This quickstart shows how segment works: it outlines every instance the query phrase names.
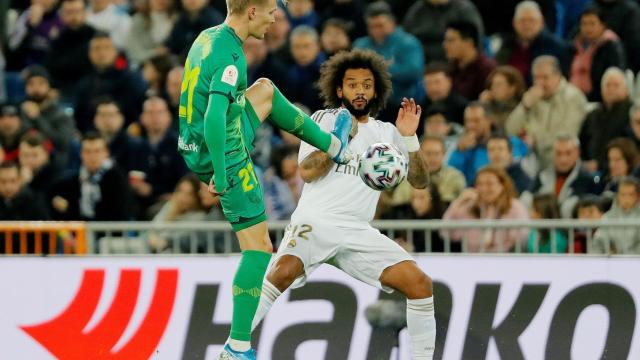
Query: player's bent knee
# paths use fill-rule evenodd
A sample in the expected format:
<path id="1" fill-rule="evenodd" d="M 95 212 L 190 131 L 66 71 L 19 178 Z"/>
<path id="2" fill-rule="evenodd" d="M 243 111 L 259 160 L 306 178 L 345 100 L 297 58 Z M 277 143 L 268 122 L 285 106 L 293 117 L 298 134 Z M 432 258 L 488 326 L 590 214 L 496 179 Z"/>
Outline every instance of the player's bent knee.
<path id="1" fill-rule="evenodd" d="M 417 271 L 419 272 L 413 276 L 412 286 L 409 286 L 410 291 L 406 294 L 408 298 L 413 299 L 419 299 L 426 298 L 432 296 L 433 288 L 432 279 L 422 271 Z"/>
<path id="2" fill-rule="evenodd" d="M 272 81 L 267 78 L 260 78 L 256 80 L 254 84 L 258 86 L 259 86 L 261 92 L 264 91 L 269 97 L 273 97 L 274 87 Z"/>
<path id="3" fill-rule="evenodd" d="M 304 273 L 304 268 L 300 259 L 294 256 L 289 255 L 285 255 L 278 259 L 271 269 L 267 277 L 272 284 L 282 292 L 288 288 L 296 279 Z"/>

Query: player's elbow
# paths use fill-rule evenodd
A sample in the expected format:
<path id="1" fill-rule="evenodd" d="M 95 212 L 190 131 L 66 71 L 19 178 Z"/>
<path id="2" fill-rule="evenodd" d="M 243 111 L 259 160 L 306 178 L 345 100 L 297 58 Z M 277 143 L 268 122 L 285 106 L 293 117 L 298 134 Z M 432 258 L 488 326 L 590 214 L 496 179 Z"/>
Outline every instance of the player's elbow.
<path id="1" fill-rule="evenodd" d="M 305 183 L 310 183 L 316 180 L 317 179 L 317 175 L 315 169 L 312 168 L 308 169 L 303 168 L 305 167 L 300 167 L 299 170 L 300 175 L 302 179 Z"/>

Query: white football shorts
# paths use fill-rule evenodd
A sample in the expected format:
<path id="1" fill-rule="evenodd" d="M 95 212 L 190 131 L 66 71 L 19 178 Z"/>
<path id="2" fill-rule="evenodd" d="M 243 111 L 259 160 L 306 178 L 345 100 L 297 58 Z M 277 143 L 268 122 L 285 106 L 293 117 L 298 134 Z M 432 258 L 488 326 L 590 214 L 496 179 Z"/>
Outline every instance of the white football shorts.
<path id="1" fill-rule="evenodd" d="M 298 288 L 305 284 L 308 276 L 322 264 L 326 263 L 334 266 L 355 278 L 389 293 L 394 290 L 382 285 L 379 280 L 382 273 L 385 269 L 403 261 L 415 261 L 410 254 L 395 242 L 367 223 L 359 223 L 352 227 L 339 226 L 326 220 L 314 219 L 295 219 L 287 228 L 276 255 L 275 260 L 284 255 L 290 255 L 298 257 L 304 265 L 305 274 L 294 281 L 290 288 Z"/>

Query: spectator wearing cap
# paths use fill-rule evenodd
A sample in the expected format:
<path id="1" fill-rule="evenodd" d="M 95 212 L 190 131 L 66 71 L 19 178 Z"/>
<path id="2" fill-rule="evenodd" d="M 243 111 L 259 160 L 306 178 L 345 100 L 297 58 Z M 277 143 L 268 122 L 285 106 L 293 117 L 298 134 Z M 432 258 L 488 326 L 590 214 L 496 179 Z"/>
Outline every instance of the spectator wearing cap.
<path id="1" fill-rule="evenodd" d="M 0 107 L 0 144 L 3 148 L 5 153 L 4 160 L 8 162 L 17 161 L 19 150 L 19 143 L 21 138 L 26 131 L 26 128 L 21 118 L 17 107 L 10 104 L 5 104 Z"/>
<path id="2" fill-rule="evenodd" d="M 4 163 L 0 164 L 0 219 L 5 220 L 48 220 L 49 216 L 46 210 L 46 207 L 34 193 L 27 186 L 23 186 L 20 176 L 20 169 L 18 164 L 14 162 Z M 4 240 L 2 242 L 4 247 Z"/>
<path id="3" fill-rule="evenodd" d="M 78 84 L 75 105 L 75 113 L 76 127 L 82 132 L 92 129 L 91 121 L 95 111 L 95 99 L 105 96 L 109 96 L 117 101 L 125 117 L 127 125 L 138 119 L 144 99 L 146 90 L 142 78 L 137 74 L 129 70 L 126 66 L 116 66 L 118 52 L 111 38 L 105 33 L 99 32 L 91 39 L 89 50 L 89 57 L 94 68 L 92 73 L 84 77 Z"/>
<path id="4" fill-rule="evenodd" d="M 478 30 L 474 24 L 467 22 L 452 22 L 447 25 L 447 29 L 445 33 L 444 44 L 445 54 L 453 69 L 452 75 L 454 92 L 455 91 L 469 100 L 476 100 L 485 88 L 486 81 L 489 75 L 496 66 L 495 62 L 479 51 L 479 35 Z"/>
<path id="5" fill-rule="evenodd" d="M 63 26 L 57 12 L 57 6 L 58 0 L 42 0 L 40 1 L 32 1 L 31 6 L 19 16 L 12 32 L 9 35 L 7 46 L 8 50 L 8 69 L 14 71 L 18 71 L 27 66 L 33 64 L 41 64 L 50 50 L 52 40 L 58 36 Z"/>
<path id="6" fill-rule="evenodd" d="M 63 107 L 59 105 L 51 91 L 49 72 L 43 66 L 33 65 L 25 70 L 25 92 L 28 98 L 21 105 L 23 119 L 27 128 L 36 130 L 52 141 L 55 152 L 55 162 L 58 167 L 63 168 L 66 166 L 69 158 L 70 144 L 75 135 L 75 126 L 72 117 L 67 114 Z"/>
<path id="7" fill-rule="evenodd" d="M 89 44 L 96 31 L 86 21 L 85 0 L 62 0 L 60 10 L 63 27 L 58 37 L 51 43 L 51 49 L 44 63 L 51 75 L 52 85 L 59 90 L 63 101 L 72 101 L 78 81 L 93 71 L 93 67 L 89 59 Z"/>
<path id="8" fill-rule="evenodd" d="M 435 62 L 427 65 L 423 76 L 423 84 L 426 95 L 425 100 L 422 105 L 422 109 L 429 109 L 433 104 L 442 107 L 446 115 L 446 119 L 457 124 L 463 125 L 463 118 L 464 110 L 468 102 L 464 97 L 453 90 L 453 80 L 450 73 L 450 66 L 443 62 Z"/>
<path id="9" fill-rule="evenodd" d="M 34 132 L 25 134 L 20 141 L 19 153 L 20 175 L 23 185 L 29 188 L 38 197 L 42 204 L 49 204 L 48 196 L 54 182 L 60 174 L 59 169 L 51 162 L 49 153 L 46 148 L 45 138 L 37 133 Z"/>
<path id="10" fill-rule="evenodd" d="M 368 32 L 368 36 L 354 40 L 353 47 L 363 49 L 375 51 L 389 62 L 393 91 L 388 103 L 394 105 L 388 106 L 386 111 L 381 114 L 380 119 L 387 121 L 394 121 L 397 114 L 396 104 L 400 104 L 403 97 L 410 98 L 417 98 L 418 94 L 419 80 L 424 70 L 424 54 L 420 43 L 417 38 L 399 27 L 389 5 L 382 0 L 369 4 L 365 12 Z"/>
<path id="11" fill-rule="evenodd" d="M 123 11 L 110 0 L 90 0 L 90 5 L 87 20 L 89 24 L 98 30 L 106 32 L 111 36 L 115 45 L 118 49 L 124 49 L 127 35 L 128 35 L 131 24 L 131 17 L 124 11 Z"/>

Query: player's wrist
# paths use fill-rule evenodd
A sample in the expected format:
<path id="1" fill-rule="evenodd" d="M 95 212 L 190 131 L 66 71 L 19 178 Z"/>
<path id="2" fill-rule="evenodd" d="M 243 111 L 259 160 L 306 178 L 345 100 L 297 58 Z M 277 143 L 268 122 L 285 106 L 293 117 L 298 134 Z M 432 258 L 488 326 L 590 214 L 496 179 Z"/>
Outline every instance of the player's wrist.
<path id="1" fill-rule="evenodd" d="M 419 151 L 420 147 L 420 144 L 418 138 L 416 134 L 415 134 L 408 136 L 404 136 L 402 137 L 406 148 L 408 152 L 414 152 Z"/>

